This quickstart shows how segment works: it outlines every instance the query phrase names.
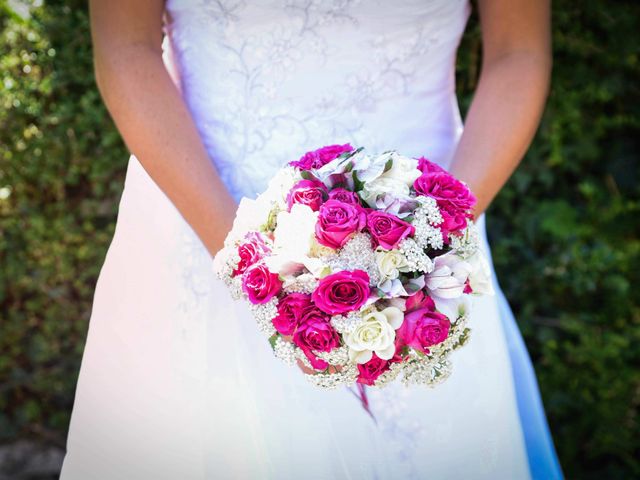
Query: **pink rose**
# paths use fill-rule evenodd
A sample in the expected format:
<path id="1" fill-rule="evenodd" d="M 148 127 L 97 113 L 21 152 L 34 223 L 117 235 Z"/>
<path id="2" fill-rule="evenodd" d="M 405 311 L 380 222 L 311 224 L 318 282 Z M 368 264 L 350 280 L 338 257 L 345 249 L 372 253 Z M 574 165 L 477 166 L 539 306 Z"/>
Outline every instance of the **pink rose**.
<path id="1" fill-rule="evenodd" d="M 288 210 L 290 211 L 293 204 L 297 203 L 307 205 L 314 211 L 318 211 L 327 195 L 327 190 L 325 186 L 322 182 L 315 180 L 301 180 L 292 187 L 287 196 L 287 200 Z"/>
<path id="2" fill-rule="evenodd" d="M 396 333 L 401 337 L 403 342 L 407 345 L 425 353 L 429 353 L 428 347 L 441 343 L 446 339 L 449 333 L 450 323 L 449 319 L 444 315 L 438 312 L 433 311 L 429 308 L 421 308 L 405 315 L 404 321 Z"/>
<path id="3" fill-rule="evenodd" d="M 436 310 L 435 303 L 432 298 L 425 294 L 424 290 L 419 290 L 414 294 L 408 297 L 406 300 L 405 306 L 406 312 L 411 312 L 420 309 L 426 308 L 432 311 Z"/>
<path id="4" fill-rule="evenodd" d="M 334 200 L 329 200 L 320 207 L 318 219 L 316 226 L 316 237 L 319 243 L 334 248 L 340 248 L 348 241 L 353 234 L 363 229 L 366 224 L 366 214 L 363 208 L 358 205 L 354 205 Z"/>
<path id="5" fill-rule="evenodd" d="M 373 385 L 378 377 L 383 373 L 389 369 L 391 364 L 394 363 L 403 362 L 404 360 L 400 352 L 402 345 L 396 340 L 396 352 L 391 359 L 387 360 L 380 359 L 374 352 L 371 359 L 367 362 L 363 364 L 357 364 L 359 374 L 356 381 L 367 385 Z"/>
<path id="6" fill-rule="evenodd" d="M 442 167 L 424 157 L 421 157 L 417 159 L 418 161 L 418 169 L 424 173 L 430 174 L 433 173 L 446 173 L 446 170 Z"/>
<path id="7" fill-rule="evenodd" d="M 341 202 L 356 205 L 360 205 L 360 200 L 358 196 L 355 192 L 350 191 L 343 188 L 335 188 L 329 192 L 329 199 L 337 200 Z"/>
<path id="8" fill-rule="evenodd" d="M 267 302 L 280 291 L 282 284 L 277 274 L 271 273 L 263 262 L 259 262 L 248 268 L 243 275 L 242 280 L 242 286 L 243 290 L 247 295 L 250 302 L 254 304 L 262 304 Z"/>
<path id="9" fill-rule="evenodd" d="M 367 228 L 373 238 L 375 245 L 379 245 L 388 250 L 395 249 L 403 239 L 415 233 L 415 228 L 410 224 L 401 220 L 396 216 L 382 211 L 372 210 L 367 214 Z"/>
<path id="10" fill-rule="evenodd" d="M 356 382 L 368 385 L 373 385 L 378 377 L 383 373 L 389 369 L 390 361 L 381 359 L 373 352 L 372 358 L 367 363 L 359 364 L 357 366 L 359 373 Z"/>
<path id="11" fill-rule="evenodd" d="M 293 335 L 293 343 L 302 349 L 314 368 L 322 370 L 328 367 L 328 363 L 315 355 L 313 351 L 329 352 L 340 345 L 340 336 L 330 323 L 330 317 L 319 309 L 314 307 L 310 307 L 305 310 L 297 327 Z"/>
<path id="12" fill-rule="evenodd" d="M 448 233 L 458 232 L 463 229 L 467 226 L 467 222 L 470 215 L 460 212 L 456 213 L 452 215 L 446 210 L 442 208 L 441 213 L 443 218 L 443 222 L 438 226 L 442 231 L 445 244 L 449 243 Z"/>
<path id="13" fill-rule="evenodd" d="M 250 232 L 245 237 L 246 241 L 238 246 L 237 250 L 240 260 L 236 268 L 233 270 L 232 275 L 235 276 L 243 273 L 251 266 L 263 258 L 266 253 L 269 253 L 270 249 L 266 244 L 261 234 L 256 232 Z"/>
<path id="14" fill-rule="evenodd" d="M 310 151 L 304 154 L 299 160 L 290 162 L 289 165 L 299 168 L 303 170 L 318 169 L 336 158 L 342 153 L 352 151 L 353 147 L 349 143 L 341 145 L 337 144 L 333 145 L 325 146 L 314 151 Z"/>
<path id="15" fill-rule="evenodd" d="M 271 320 L 276 330 L 283 335 L 292 335 L 301 320 L 305 310 L 312 306 L 311 295 L 300 293 L 291 293 L 279 300 L 277 307 L 278 315 Z"/>
<path id="16" fill-rule="evenodd" d="M 418 194 L 433 197 L 437 202 L 440 209 L 446 211 L 449 215 L 454 216 L 460 214 L 471 216 L 469 212 L 476 202 L 476 199 L 467 186 L 447 172 L 439 172 L 437 173 L 426 173 L 420 176 L 414 183 L 414 189 Z"/>
<path id="17" fill-rule="evenodd" d="M 370 294 L 369 280 L 369 276 L 365 271 L 359 270 L 351 271 L 340 271 L 329 275 L 321 279 L 317 288 L 312 294 L 312 298 L 315 305 L 323 311 L 329 314 L 334 315 L 356 310 L 365 304 Z"/>

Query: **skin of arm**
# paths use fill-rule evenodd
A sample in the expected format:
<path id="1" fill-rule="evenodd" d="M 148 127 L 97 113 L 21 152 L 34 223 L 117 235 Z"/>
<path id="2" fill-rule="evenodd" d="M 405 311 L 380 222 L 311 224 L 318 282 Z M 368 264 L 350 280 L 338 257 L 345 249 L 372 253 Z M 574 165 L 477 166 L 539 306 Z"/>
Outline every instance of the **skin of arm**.
<path id="1" fill-rule="evenodd" d="M 96 79 L 100 92 L 111 115 L 128 148 L 189 224 L 212 256 L 223 246 L 224 239 L 231 227 L 237 206 L 220 178 L 203 145 L 187 107 L 163 64 L 161 47 L 164 0 L 90 0 L 90 15 Z"/>
<path id="2" fill-rule="evenodd" d="M 478 199 L 474 212 L 476 218 L 483 213 L 514 171 L 526 152 L 537 129 L 548 93 L 552 63 L 551 40 L 550 0 L 479 0 L 479 12 L 482 32 L 483 52 L 483 63 L 477 88 L 465 121 L 465 127 L 451 164 L 450 172 L 469 186 Z"/>

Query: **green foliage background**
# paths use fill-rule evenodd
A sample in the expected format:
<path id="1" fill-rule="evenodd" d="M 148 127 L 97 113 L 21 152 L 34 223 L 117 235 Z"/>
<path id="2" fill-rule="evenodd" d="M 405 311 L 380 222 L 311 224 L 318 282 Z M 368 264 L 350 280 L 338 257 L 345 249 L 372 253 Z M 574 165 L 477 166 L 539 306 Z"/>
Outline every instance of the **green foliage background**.
<path id="1" fill-rule="evenodd" d="M 640 440 L 638 412 L 640 401 L 640 296 L 634 288 L 640 283 L 640 197 L 638 155 L 640 148 L 640 62 L 640 4 L 633 0 L 607 2 L 558 0 L 554 2 L 554 68 L 552 90 L 540 130 L 524 161 L 486 216 L 498 274 L 513 308 L 535 364 L 544 402 L 563 468 L 568 478 L 640 478 Z M 4 0 L 0 0 L 0 412 L 0 443 L 28 437 L 63 447 L 95 284 L 113 231 L 128 155 L 101 102 L 94 83 L 86 4 L 81 0 L 47 1 L 27 18 L 17 16 Z M 461 106 L 468 108 L 480 66 L 480 32 L 474 14 L 460 48 L 457 74 Z"/>

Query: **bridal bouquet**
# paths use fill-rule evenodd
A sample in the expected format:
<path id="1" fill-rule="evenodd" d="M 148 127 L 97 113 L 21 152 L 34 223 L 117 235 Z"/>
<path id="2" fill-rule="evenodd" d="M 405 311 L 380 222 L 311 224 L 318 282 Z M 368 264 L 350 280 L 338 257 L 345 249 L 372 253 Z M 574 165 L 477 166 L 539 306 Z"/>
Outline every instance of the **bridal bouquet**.
<path id="1" fill-rule="evenodd" d="M 213 263 L 216 273 L 229 287 L 233 297 L 247 300 L 260 330 L 267 336 L 276 356 L 293 366 L 298 360 L 315 372 L 304 375 L 320 387 L 331 388 L 356 382 L 380 387 L 399 377 L 406 386 L 412 383 L 435 385 L 450 374 L 449 354 L 466 343 L 470 331 L 465 325 L 469 312 L 471 295 L 492 294 L 489 265 L 479 249 L 479 238 L 470 214 L 476 200 L 466 185 L 426 158 L 409 158 L 391 150 L 374 156 L 347 144 L 327 146 L 308 153 L 279 170 L 265 191 L 255 199 L 242 198 L 233 226 Z"/>

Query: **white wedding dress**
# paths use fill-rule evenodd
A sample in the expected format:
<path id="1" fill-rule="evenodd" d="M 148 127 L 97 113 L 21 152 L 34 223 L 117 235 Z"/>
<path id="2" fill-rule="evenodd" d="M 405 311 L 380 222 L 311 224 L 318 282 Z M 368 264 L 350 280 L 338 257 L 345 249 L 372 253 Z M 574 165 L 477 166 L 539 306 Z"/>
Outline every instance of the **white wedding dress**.
<path id="1" fill-rule="evenodd" d="M 453 354 L 453 374 L 437 388 L 393 384 L 383 389 L 366 389 L 373 418 L 365 410 L 356 389 L 321 390 L 307 381 L 299 370 L 276 359 L 244 303 L 232 301 L 224 284 L 213 275 L 211 258 L 198 238 L 134 156 L 130 158 L 113 239 L 97 282 L 84 355 L 79 376 L 61 478 L 65 480 L 126 479 L 517 479 L 562 477 L 527 353 L 503 294 L 477 299 L 470 323 L 472 334 L 469 344 Z M 235 199 L 258 194 L 281 165 L 325 144 L 350 142 L 373 153 L 393 148 L 409 156 L 425 156 L 447 167 L 463 129 L 454 91 L 455 54 L 469 14 L 468 0 L 168 0 L 164 58 L 191 111 L 213 162 Z"/>

